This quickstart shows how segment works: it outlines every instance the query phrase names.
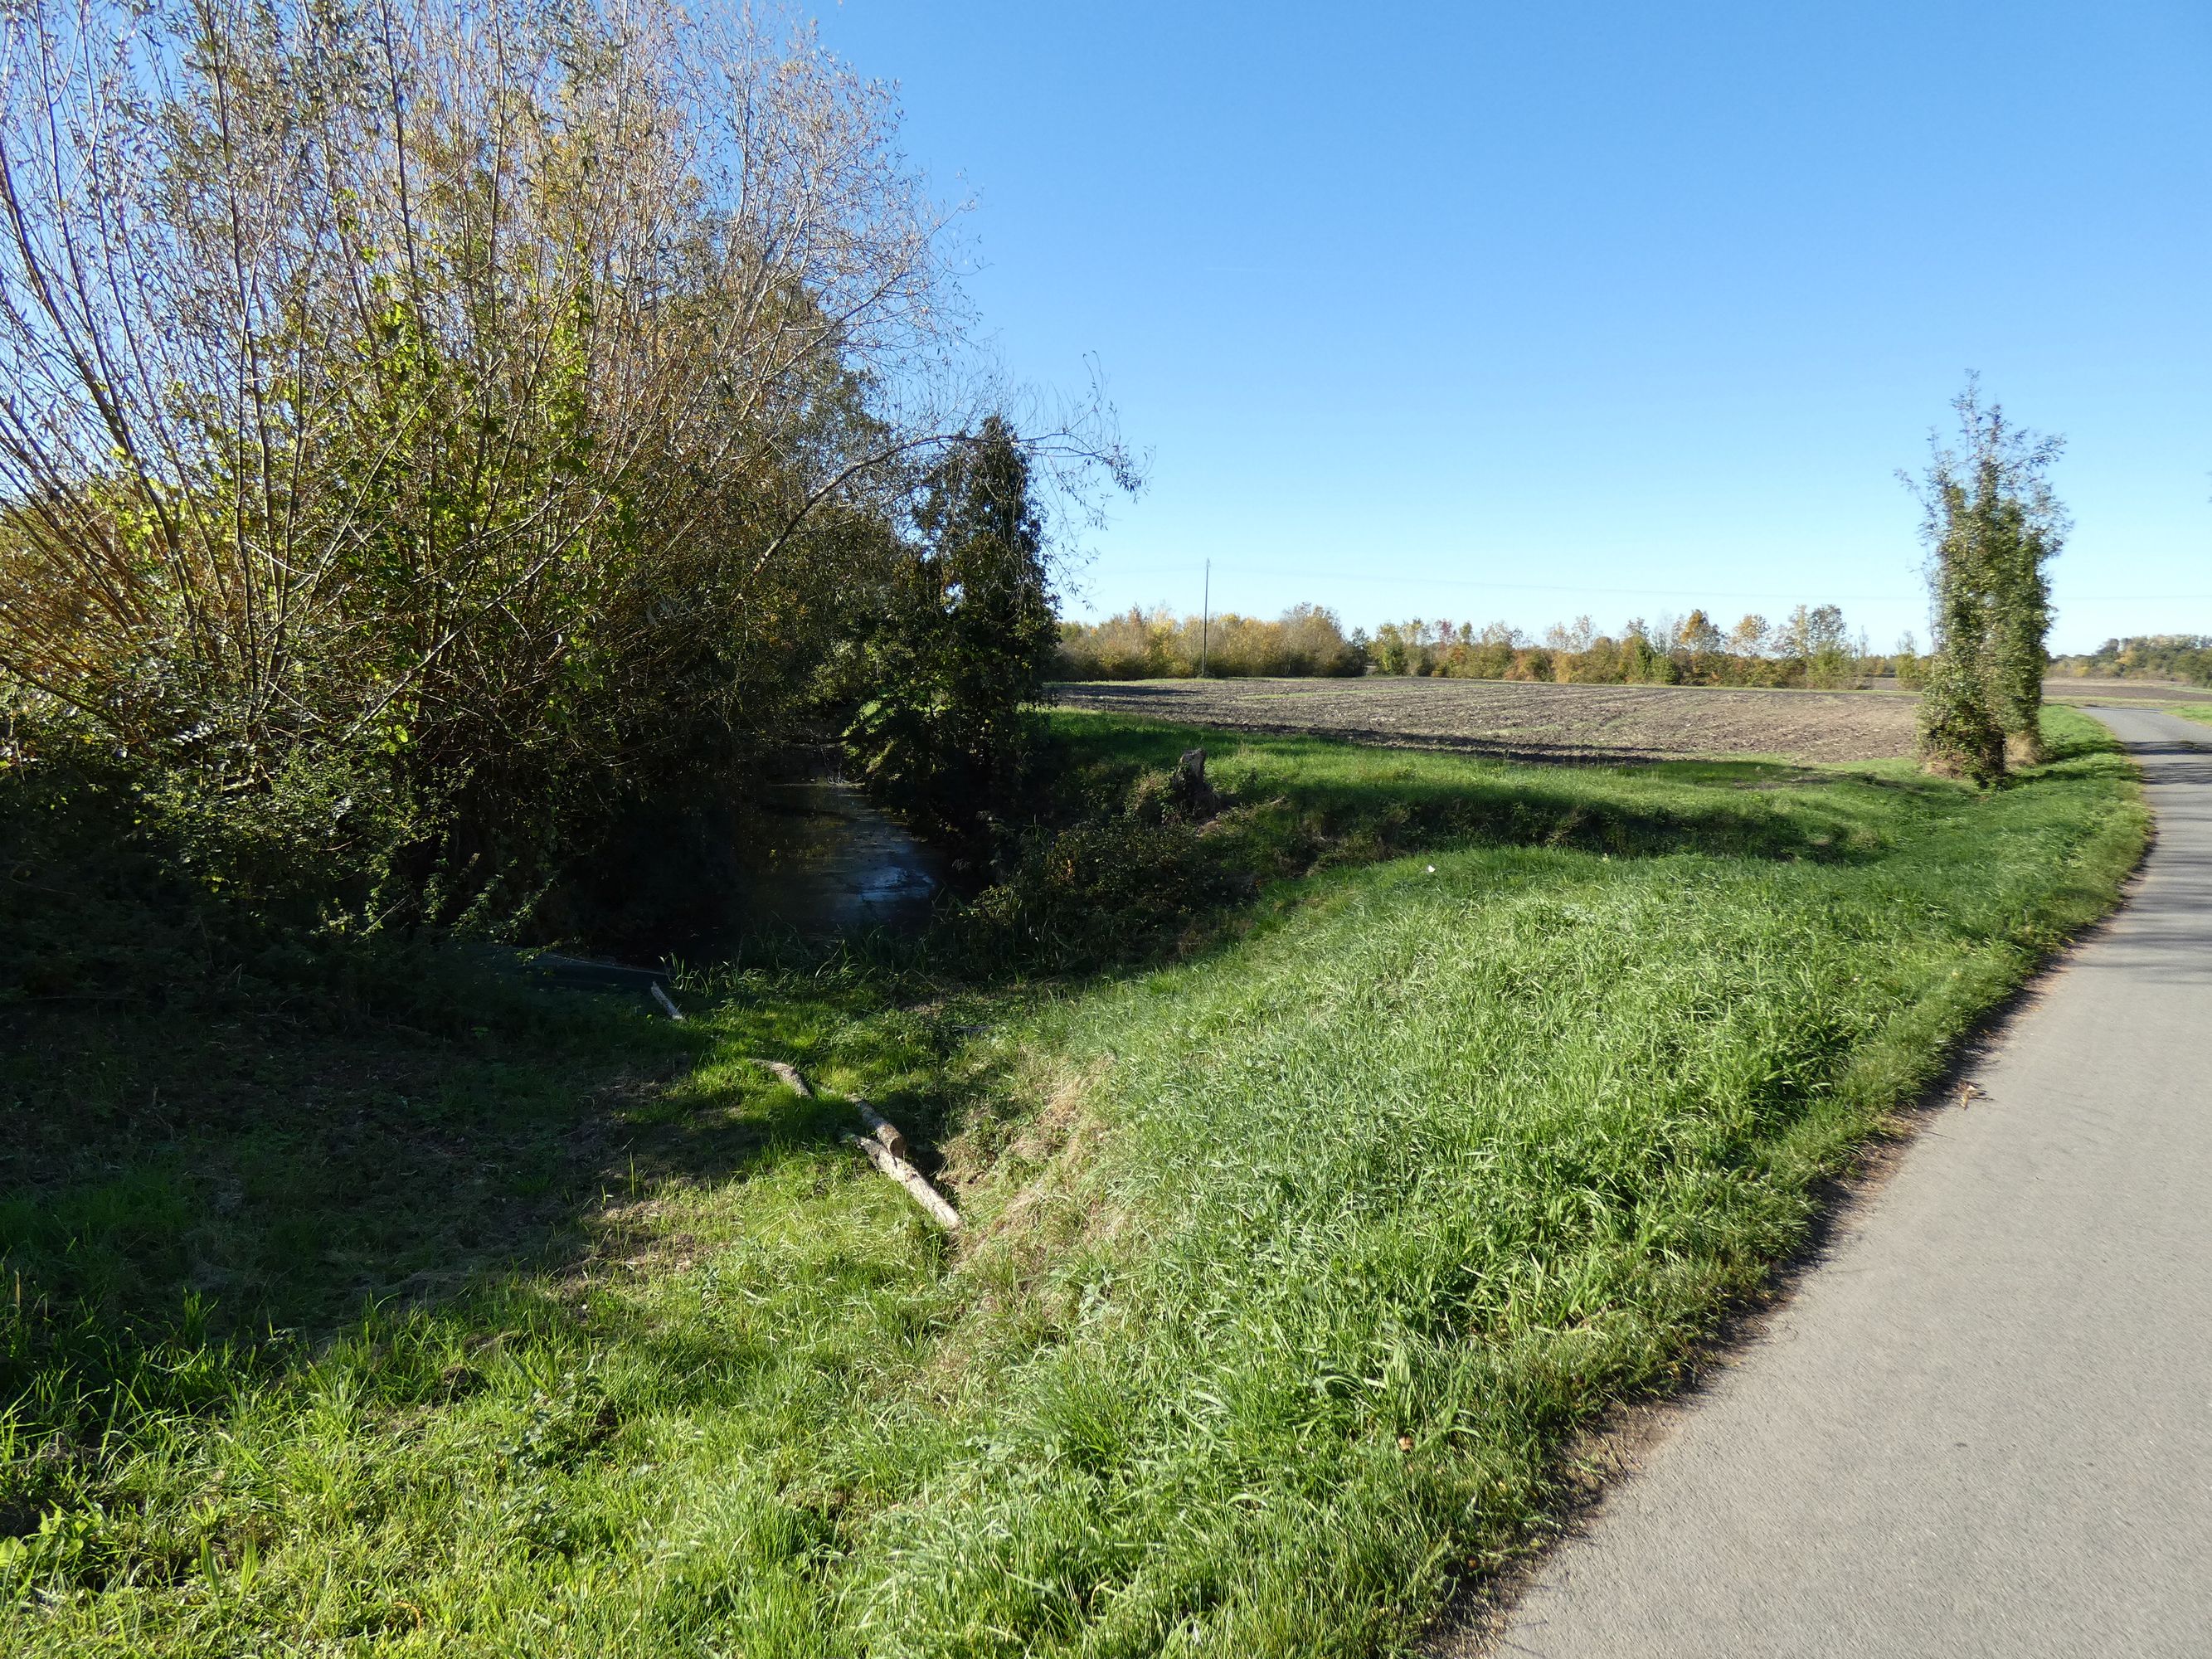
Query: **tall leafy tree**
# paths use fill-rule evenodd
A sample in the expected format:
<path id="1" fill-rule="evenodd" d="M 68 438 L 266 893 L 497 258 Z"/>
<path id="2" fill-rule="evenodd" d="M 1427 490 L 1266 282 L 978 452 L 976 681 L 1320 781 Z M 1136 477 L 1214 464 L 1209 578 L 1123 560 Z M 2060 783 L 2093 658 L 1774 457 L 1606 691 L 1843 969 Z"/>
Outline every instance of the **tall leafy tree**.
<path id="1" fill-rule="evenodd" d="M 1988 783 L 2003 776 L 2008 762 L 2032 763 L 2041 760 L 2040 716 L 2051 608 L 2047 567 L 2061 549 L 2071 523 L 2049 484 L 2049 470 L 2063 450 L 2063 438 L 2037 434 L 2008 422 L 1999 405 L 1983 403 L 1972 378 L 1953 404 L 1960 426 L 1955 447 L 1931 439 L 1931 462 L 1915 486 L 1923 501 L 1932 604 L 1933 650 L 1923 676 L 1920 726 L 1922 758 L 1933 769 Z"/>
<path id="2" fill-rule="evenodd" d="M 868 693 L 846 734 L 872 785 L 884 799 L 957 836 L 972 836 L 1010 800 L 1026 756 L 1026 709 L 1036 702 L 1059 645 L 1039 511 L 1032 497 L 1030 462 L 1011 427 L 995 414 L 932 467 L 914 517 L 920 537 L 888 623 L 872 643 L 865 672 Z"/>
<path id="3" fill-rule="evenodd" d="M 383 918 L 512 915 L 631 808 L 694 801 L 805 728 L 820 667 L 878 617 L 852 615 L 856 595 L 887 595 L 931 462 L 981 467 L 966 315 L 942 246 L 945 216 L 902 158 L 889 90 L 854 74 L 779 5 L 532 0 L 7 0 L 0 22 L 0 718 L 52 744 L 92 743 L 127 758 L 143 787 L 264 849 L 276 878 L 310 870 L 356 914 Z M 1057 432 L 1030 434 L 1066 487 L 1101 459 L 1121 483 L 1133 476 L 1077 404 Z"/>

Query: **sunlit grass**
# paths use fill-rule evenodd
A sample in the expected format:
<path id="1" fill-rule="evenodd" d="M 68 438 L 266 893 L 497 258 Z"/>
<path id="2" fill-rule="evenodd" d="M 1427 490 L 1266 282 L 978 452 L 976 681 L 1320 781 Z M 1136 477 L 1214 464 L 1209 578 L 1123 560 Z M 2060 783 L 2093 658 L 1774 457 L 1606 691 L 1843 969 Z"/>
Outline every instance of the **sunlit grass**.
<path id="1" fill-rule="evenodd" d="M 1206 843 L 1273 883 L 1240 920 L 1191 935 L 1182 960 L 1075 984 L 963 988 L 860 965 L 738 978 L 683 1029 L 615 1012 L 436 1042 L 115 1024 L 102 1061 L 53 1070 L 73 1022 L 31 1035 L 5 1085 L 15 1110 L 71 1126 L 27 1141 L 0 1238 L 26 1299 L 10 1329 L 5 1578 L 10 1651 L 636 1654 L 1358 1654 L 1401 1647 L 1458 1577 L 1522 1548 L 1558 1510 L 1562 1444 L 1607 1403 L 1665 1383 L 1803 1235 L 1821 1185 L 2050 947 L 2108 906 L 2144 835 L 2125 765 L 2080 714 L 2052 710 L 2060 761 L 1984 798 L 1898 767 L 1830 771 L 1743 763 L 1566 769 L 1212 732 L 1215 780 L 1237 798 Z M 793 1059 L 830 1091 L 866 1091 L 944 1154 L 969 1224 L 954 1247 L 836 1141 L 842 1107 L 798 1099 L 744 1061 Z M 1066 715 L 1066 741 L 1106 783 L 1171 763 L 1188 732 Z M 186 1103 L 150 1120 L 143 1102 L 166 1079 Z"/>

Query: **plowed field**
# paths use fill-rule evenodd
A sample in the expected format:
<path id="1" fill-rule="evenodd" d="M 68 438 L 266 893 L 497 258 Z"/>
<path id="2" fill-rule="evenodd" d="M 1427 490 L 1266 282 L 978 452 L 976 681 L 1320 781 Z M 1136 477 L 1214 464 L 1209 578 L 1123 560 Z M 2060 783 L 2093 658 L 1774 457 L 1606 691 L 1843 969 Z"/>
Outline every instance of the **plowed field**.
<path id="1" fill-rule="evenodd" d="M 2212 702 L 2212 690 L 2172 681 L 2140 678 L 2122 679 L 2054 676 L 2044 682 L 2045 700 L 2093 705 L 2138 703 L 2168 704 Z"/>
<path id="2" fill-rule="evenodd" d="M 1371 677 L 1356 680 L 1265 679 L 1068 683 L 1054 688 L 1063 705 L 1247 731 L 1322 733 L 1377 744 L 1483 752 L 1529 758 L 1625 760 L 1756 755 L 1806 762 L 1862 760 L 1905 755 L 1914 746 L 1916 701 L 1894 694 L 1545 684 Z"/>

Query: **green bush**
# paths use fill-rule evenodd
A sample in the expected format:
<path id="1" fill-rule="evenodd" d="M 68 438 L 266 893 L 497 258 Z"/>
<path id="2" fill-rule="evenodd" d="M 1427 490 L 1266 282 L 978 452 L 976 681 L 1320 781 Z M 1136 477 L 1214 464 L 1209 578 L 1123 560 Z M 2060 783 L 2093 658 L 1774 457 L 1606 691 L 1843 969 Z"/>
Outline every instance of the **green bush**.
<path id="1" fill-rule="evenodd" d="M 0 40 L 9 137 L 0 165 L 13 230 L 0 246 L 0 690 L 49 746 L 95 742 L 131 761 L 138 793 L 192 836 L 200 823 L 238 860 L 313 872 L 355 924 L 508 921 L 642 804 L 685 799 L 814 728 L 818 669 L 918 588 L 948 593 L 939 481 L 969 456 L 936 410 L 918 427 L 888 387 L 964 356 L 933 207 L 897 151 L 891 97 L 763 8 L 683 9 L 665 0 L 566 13 L 504 0 L 397 0 L 377 9 L 374 52 L 351 8 L 228 0 L 178 8 L 25 0 Z M 990 629 L 969 626 L 951 660 L 925 647 L 869 692 L 930 713 L 929 739 L 973 758 L 1001 734 L 945 727 L 976 713 Z M 1051 442 L 1064 481 L 1120 459 L 1078 416 Z M 1000 607 L 998 643 L 1028 672 L 1022 629 L 1051 644 L 1049 611 L 1018 622 Z"/>
<path id="2" fill-rule="evenodd" d="M 1007 423 L 994 415 L 933 471 L 917 516 L 923 540 L 920 556 L 902 567 L 871 639 L 837 666 L 843 695 L 858 702 L 843 736 L 872 795 L 941 837 L 961 842 L 988 839 L 988 824 L 1012 809 L 1030 746 L 1026 709 L 1038 699 L 1056 641 L 1040 519 L 1030 495 L 1030 466 Z"/>
<path id="3" fill-rule="evenodd" d="M 1060 829 L 1035 829 L 1020 835 L 1005 864 L 1004 875 L 963 909 L 954 927 L 961 947 L 977 962 L 1051 971 L 1079 971 L 1160 952 L 1224 906 L 1255 891 L 1253 878 L 1227 866 L 1192 824 L 1173 820 L 1148 823 L 1133 813 Z"/>

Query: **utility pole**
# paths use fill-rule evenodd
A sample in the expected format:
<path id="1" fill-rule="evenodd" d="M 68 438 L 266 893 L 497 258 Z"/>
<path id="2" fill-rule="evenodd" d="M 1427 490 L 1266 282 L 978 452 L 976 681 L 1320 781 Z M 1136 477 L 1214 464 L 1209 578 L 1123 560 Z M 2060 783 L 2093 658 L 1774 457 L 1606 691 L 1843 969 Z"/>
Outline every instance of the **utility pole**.
<path id="1" fill-rule="evenodd" d="M 1210 641 L 1210 557 L 1205 562 L 1204 585 L 1202 590 L 1202 618 L 1200 678 L 1207 678 L 1207 662 Z"/>

